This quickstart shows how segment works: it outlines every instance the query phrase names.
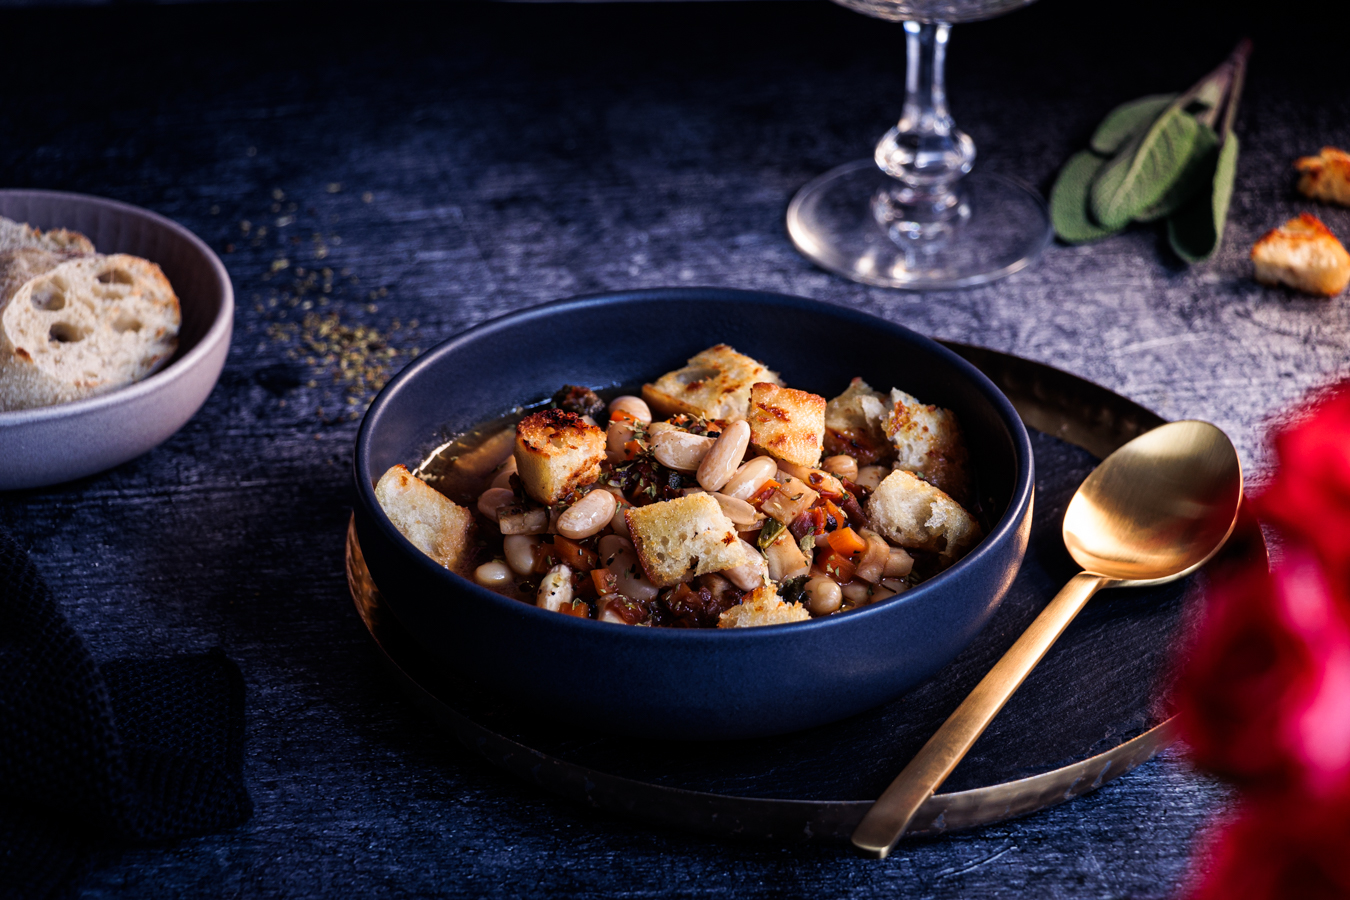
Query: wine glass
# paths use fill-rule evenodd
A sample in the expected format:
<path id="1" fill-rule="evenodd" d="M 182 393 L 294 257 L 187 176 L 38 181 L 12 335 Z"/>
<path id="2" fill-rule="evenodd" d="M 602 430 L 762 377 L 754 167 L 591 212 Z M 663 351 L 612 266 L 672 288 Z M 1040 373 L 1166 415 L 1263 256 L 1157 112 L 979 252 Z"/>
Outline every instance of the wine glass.
<path id="1" fill-rule="evenodd" d="M 973 140 L 957 129 L 947 107 L 944 80 L 945 53 L 952 23 L 989 19 L 1033 0 L 834 0 L 841 5 L 877 18 L 904 23 L 907 53 L 906 89 L 902 118 L 879 141 L 873 159 L 855 161 L 836 168 L 805 185 L 792 200 L 786 217 L 789 233 L 798 250 L 822 267 L 866 284 L 915 289 L 950 288 L 982 284 L 1021 270 L 1038 256 L 1052 235 L 1047 205 L 1034 189 L 1009 178 L 984 172 L 970 173 L 976 156 Z"/>

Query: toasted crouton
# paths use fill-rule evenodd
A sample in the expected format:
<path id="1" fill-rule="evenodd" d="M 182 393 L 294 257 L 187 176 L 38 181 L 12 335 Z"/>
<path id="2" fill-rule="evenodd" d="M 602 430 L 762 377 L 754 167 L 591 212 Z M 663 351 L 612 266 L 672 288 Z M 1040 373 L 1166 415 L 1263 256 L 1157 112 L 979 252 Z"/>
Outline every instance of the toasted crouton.
<path id="1" fill-rule="evenodd" d="M 945 493 L 963 503 L 968 502 L 971 494 L 968 453 L 956 415 L 949 410 L 921 403 L 914 397 L 897 389 L 891 389 L 892 405 L 885 422 L 885 430 L 896 451 L 895 468 L 910 472 L 934 484 Z"/>
<path id="2" fill-rule="evenodd" d="M 739 567 L 748 561 L 746 552 L 731 521 L 724 515 L 718 502 L 710 494 L 700 493 L 676 499 L 628 509 L 625 518 L 641 565 L 649 581 L 658 587 L 668 587 L 694 576 Z"/>
<path id="3" fill-rule="evenodd" d="M 884 479 L 869 499 L 866 508 L 867 517 L 874 530 L 890 541 L 904 548 L 937 552 L 947 565 L 961 558 L 981 537 L 980 525 L 963 508 L 942 491 L 905 470 L 896 470 Z"/>
<path id="4" fill-rule="evenodd" d="M 375 487 L 377 501 L 396 528 L 420 550 L 444 567 L 467 577 L 472 561 L 472 541 L 474 530 L 474 519 L 471 511 L 458 505 L 410 473 L 404 465 L 395 465 L 384 473 Z"/>
<path id="5" fill-rule="evenodd" d="M 774 585 L 766 583 L 744 598 L 742 603 L 723 612 L 719 618 L 718 628 L 738 628 L 782 624 L 806 620 L 810 618 L 808 610 L 800 604 L 784 602 L 779 596 Z"/>
<path id="6" fill-rule="evenodd" d="M 751 388 L 749 409 L 747 417 L 751 428 L 750 442 L 752 446 L 776 458 L 801 466 L 815 466 L 820 459 L 823 443 L 826 401 L 821 396 L 760 381 Z"/>
<path id="7" fill-rule="evenodd" d="M 1252 248 L 1251 257 L 1255 264 L 1255 278 L 1263 284 L 1276 285 L 1281 283 L 1305 292 L 1332 297 L 1342 292 L 1350 282 L 1350 254 L 1320 220 L 1308 213 L 1304 213 L 1263 236 Z"/>
<path id="8" fill-rule="evenodd" d="M 514 450 L 518 475 L 527 493 L 538 502 L 551 505 L 566 499 L 579 487 L 595 482 L 600 474 L 600 464 L 605 461 L 606 435 L 603 430 L 587 422 L 578 414 L 555 409 L 547 409 L 528 415 L 517 425 Z"/>
<path id="9" fill-rule="evenodd" d="M 1310 198 L 1350 206 L 1350 154 L 1333 147 L 1324 147 L 1318 156 L 1300 158 L 1295 163 L 1295 168 L 1302 173 L 1297 186 L 1299 191 Z"/>
<path id="10" fill-rule="evenodd" d="M 860 378 L 854 378 L 846 391 L 826 404 L 824 447 L 828 455 L 846 454 L 855 458 L 860 466 L 873 464 L 889 456 L 891 452 L 891 446 L 884 430 L 884 424 L 890 405 L 884 395 L 876 391 Z"/>
<path id="11" fill-rule="evenodd" d="M 756 382 L 781 383 L 778 375 L 759 362 L 734 350 L 725 344 L 718 344 L 689 359 L 686 367 L 665 374 L 653 384 L 643 385 L 642 395 L 654 412 L 666 415 L 682 413 L 729 421 L 746 419 L 751 387 Z"/>

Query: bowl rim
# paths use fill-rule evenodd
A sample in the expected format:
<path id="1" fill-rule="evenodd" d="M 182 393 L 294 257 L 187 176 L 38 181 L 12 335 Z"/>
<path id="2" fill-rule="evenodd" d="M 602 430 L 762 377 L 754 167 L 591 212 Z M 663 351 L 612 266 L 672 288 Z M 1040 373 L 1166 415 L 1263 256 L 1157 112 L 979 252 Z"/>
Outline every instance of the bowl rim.
<path id="1" fill-rule="evenodd" d="M 220 307 L 207 330 L 191 349 L 142 380 L 85 399 L 22 410 L 0 411 L 0 428 L 9 427 L 76 416 L 105 410 L 157 392 L 183 373 L 204 361 L 221 341 L 230 339 L 234 309 L 234 291 L 228 272 L 218 255 L 199 237 L 184 225 L 151 210 L 113 199 L 74 192 L 32 189 L 0 189 L 0 197 L 30 197 L 36 199 L 57 199 L 103 207 L 118 213 L 142 219 L 185 238 L 190 246 L 205 257 L 220 287 Z"/>
<path id="2" fill-rule="evenodd" d="M 996 554 L 997 548 L 1011 539 L 1030 509 L 1035 485 L 1033 452 L 1028 431 L 1009 399 L 978 368 L 941 344 L 900 324 L 839 305 L 773 292 L 711 287 L 680 287 L 607 291 L 553 301 L 510 312 L 475 325 L 451 337 L 422 354 L 391 379 L 373 401 L 362 418 L 353 453 L 353 472 L 358 502 L 384 536 L 415 559 L 414 565 L 456 589 L 468 588 L 472 596 L 487 601 L 508 614 L 547 617 L 558 627 L 580 635 L 593 628 L 592 635 L 627 633 L 640 642 L 737 642 L 794 634 L 809 635 L 855 623 L 860 626 L 897 606 L 917 603 L 982 558 Z M 907 591 L 841 617 L 833 616 L 752 628 L 629 628 L 619 631 L 607 623 L 558 614 L 497 594 L 443 567 L 413 545 L 392 523 L 375 498 L 374 485 L 361 474 L 368 466 L 374 429 L 381 412 L 419 374 L 466 344 L 495 331 L 575 311 L 636 304 L 715 298 L 773 304 L 850 319 L 855 325 L 883 330 L 927 344 L 979 388 L 1009 428 L 1018 460 L 1012 495 L 1002 516 L 976 548 L 944 572 Z"/>

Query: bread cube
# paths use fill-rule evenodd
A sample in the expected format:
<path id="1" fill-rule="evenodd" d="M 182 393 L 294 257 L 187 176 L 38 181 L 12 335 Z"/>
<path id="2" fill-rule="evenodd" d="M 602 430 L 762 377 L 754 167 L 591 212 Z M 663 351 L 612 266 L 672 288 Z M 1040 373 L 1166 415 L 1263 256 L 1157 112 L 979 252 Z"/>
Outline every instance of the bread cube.
<path id="1" fill-rule="evenodd" d="M 760 381 L 751 387 L 749 412 L 747 416 L 751 429 L 750 445 L 776 458 L 801 466 L 814 467 L 820 460 L 825 430 L 826 400 L 821 396 Z"/>
<path id="2" fill-rule="evenodd" d="M 689 359 L 686 367 L 665 374 L 653 384 L 644 385 L 641 394 L 654 412 L 668 416 L 681 413 L 728 421 L 745 420 L 750 399 L 751 386 L 757 382 L 781 384 L 779 376 L 761 363 L 736 351 L 725 344 L 718 344 Z"/>
<path id="3" fill-rule="evenodd" d="M 1318 156 L 1300 158 L 1295 163 L 1295 168 L 1302 173 L 1297 186 L 1300 192 L 1313 199 L 1350 206 L 1350 154 L 1333 147 L 1324 147 Z"/>
<path id="4" fill-rule="evenodd" d="M 755 590 L 744 598 L 742 603 L 723 612 L 719 618 L 718 628 L 736 628 L 783 624 L 807 620 L 810 616 L 808 610 L 801 604 L 785 602 L 778 596 L 775 585 L 765 584 Z"/>
<path id="5" fill-rule="evenodd" d="M 468 577 L 473 561 L 474 516 L 471 511 L 458 505 L 416 477 L 404 465 L 394 465 L 380 478 L 375 489 L 377 501 L 396 528 L 415 546 L 445 568 Z"/>
<path id="6" fill-rule="evenodd" d="M 1305 292 L 1332 297 L 1342 292 L 1350 282 L 1350 254 L 1320 220 L 1307 212 L 1267 233 L 1252 248 L 1251 257 L 1255 265 L 1255 277 L 1261 283 L 1271 285 L 1283 284 Z"/>
<path id="7" fill-rule="evenodd" d="M 737 567 L 747 563 L 747 555 L 733 524 L 722 512 L 720 504 L 710 494 L 699 493 L 688 496 L 628 509 L 625 518 L 641 565 L 649 581 L 658 587 L 669 587 L 695 576 Z"/>
<path id="8" fill-rule="evenodd" d="M 959 559 L 983 536 L 979 525 L 969 513 L 942 491 L 905 470 L 896 470 L 885 478 L 868 500 L 865 511 L 872 528 L 889 541 L 907 549 L 937 552 L 945 564 L 949 565 Z"/>
<path id="9" fill-rule="evenodd" d="M 890 456 L 891 448 L 884 427 L 890 404 L 884 395 L 876 391 L 860 378 L 854 378 L 844 392 L 826 404 L 824 446 L 827 455 L 846 454 L 855 458 L 860 466 L 872 464 Z"/>
<path id="10" fill-rule="evenodd" d="M 578 414 L 556 409 L 547 409 L 528 415 L 517 425 L 514 452 L 518 474 L 526 491 L 533 499 L 548 505 L 562 502 L 578 488 L 596 481 L 600 474 L 600 464 L 606 460 L 606 435 L 603 430 L 587 422 Z"/>
<path id="11" fill-rule="evenodd" d="M 915 397 L 897 389 L 891 389 L 892 404 L 885 423 L 885 431 L 896 452 L 895 468 L 910 472 L 935 485 L 942 491 L 962 503 L 968 503 L 972 493 L 968 453 L 956 415 L 949 410 L 921 403 Z"/>

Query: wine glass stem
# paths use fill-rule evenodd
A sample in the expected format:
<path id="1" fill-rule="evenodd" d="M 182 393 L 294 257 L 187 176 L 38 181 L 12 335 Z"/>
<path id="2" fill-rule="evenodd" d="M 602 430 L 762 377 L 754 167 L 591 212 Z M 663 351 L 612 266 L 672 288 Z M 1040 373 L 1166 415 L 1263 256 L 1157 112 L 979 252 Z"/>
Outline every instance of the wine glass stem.
<path id="1" fill-rule="evenodd" d="M 906 32 L 907 61 L 906 90 L 902 119 L 878 143 L 874 157 L 879 167 L 898 181 L 884 205 L 913 208 L 908 211 L 892 208 L 886 216 L 925 220 L 956 214 L 961 205 L 955 191 L 956 184 L 971 169 L 975 156 L 974 142 L 957 129 L 947 107 L 944 77 L 945 58 L 950 29 L 948 23 L 907 21 L 902 24 Z"/>

